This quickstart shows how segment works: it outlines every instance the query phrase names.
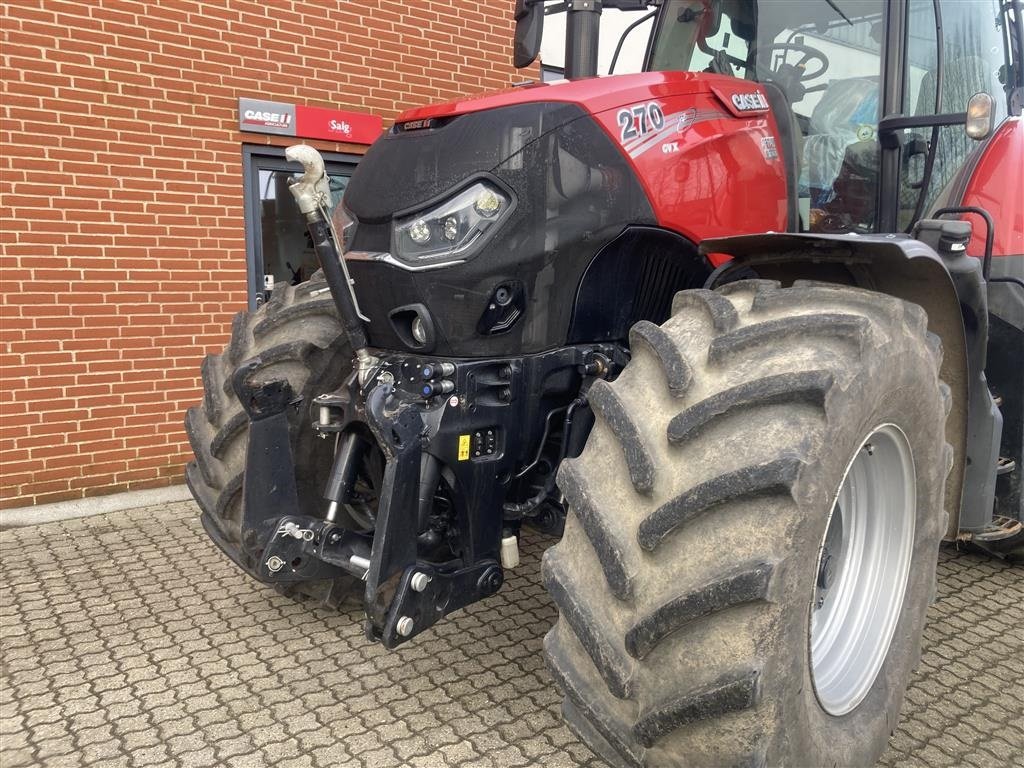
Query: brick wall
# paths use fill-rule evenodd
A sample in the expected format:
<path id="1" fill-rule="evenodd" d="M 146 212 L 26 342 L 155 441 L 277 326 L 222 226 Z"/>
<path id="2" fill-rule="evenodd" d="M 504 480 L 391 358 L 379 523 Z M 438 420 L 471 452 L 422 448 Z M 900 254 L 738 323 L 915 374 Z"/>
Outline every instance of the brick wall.
<path id="1" fill-rule="evenodd" d="M 0 94 L 0 271 L 0 368 L 3 380 L 0 417 L 0 505 L 13 507 L 176 483 L 190 454 L 182 425 L 184 410 L 202 397 L 197 373 L 203 355 L 223 348 L 233 314 L 246 305 L 241 143 L 292 143 L 237 131 L 237 99 L 241 96 L 373 112 L 389 120 L 402 108 L 504 87 L 537 74 L 511 68 L 512 0 L 387 2 L 261 0 L 106 2 L 12 1 L 0 9 L 3 73 Z M 362 151 L 357 147 L 311 141 L 322 150 Z"/>

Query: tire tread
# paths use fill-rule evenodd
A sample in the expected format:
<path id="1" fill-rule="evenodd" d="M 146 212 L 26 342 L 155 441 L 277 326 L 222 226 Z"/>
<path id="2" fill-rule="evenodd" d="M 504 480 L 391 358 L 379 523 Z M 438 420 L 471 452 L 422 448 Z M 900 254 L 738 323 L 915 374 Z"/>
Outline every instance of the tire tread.
<path id="1" fill-rule="evenodd" d="M 777 543 L 766 549 L 750 548 L 739 563 L 703 553 L 704 537 L 738 535 L 752 521 L 777 525 L 774 542 L 784 541 L 804 505 L 802 478 L 820 455 L 823 437 L 834 425 L 833 404 L 847 402 L 847 389 L 862 369 L 865 352 L 900 335 L 938 367 L 935 341 L 926 341 L 927 319 L 921 310 L 898 299 L 862 290 L 805 282 L 784 289 L 775 281 L 748 279 L 712 291 L 686 291 L 674 297 L 673 316 L 662 327 L 642 321 L 630 333 L 630 343 L 653 352 L 610 384 L 597 382 L 591 390 L 601 445 L 561 464 L 557 480 L 576 523 L 545 556 L 545 580 L 561 616 L 545 640 L 545 652 L 554 677 L 566 695 L 564 711 L 573 729 L 604 756 L 611 748 L 615 765 L 765 765 L 778 746 L 777 701 L 765 695 L 766 671 L 779 672 L 756 627 L 778 632 L 784 587 L 791 582 L 793 552 Z M 719 440 L 735 424 L 738 430 L 772 430 L 773 439 L 756 452 L 736 451 L 743 439 Z M 623 470 L 638 493 L 622 493 L 623 478 L 612 476 L 604 453 L 617 441 L 626 459 Z M 597 558 L 575 556 L 578 537 L 587 539 Z M 663 413 L 652 411 L 651 403 L 665 404 L 680 400 L 683 407 Z M 935 399 L 948 409 L 949 389 L 939 384 Z M 715 649 L 734 649 L 738 656 L 715 655 Z M 608 585 L 609 597 L 603 599 L 596 580 Z M 623 689 L 624 670 L 629 670 L 630 688 Z M 795 367 L 778 369 L 784 360 L 795 360 Z"/>

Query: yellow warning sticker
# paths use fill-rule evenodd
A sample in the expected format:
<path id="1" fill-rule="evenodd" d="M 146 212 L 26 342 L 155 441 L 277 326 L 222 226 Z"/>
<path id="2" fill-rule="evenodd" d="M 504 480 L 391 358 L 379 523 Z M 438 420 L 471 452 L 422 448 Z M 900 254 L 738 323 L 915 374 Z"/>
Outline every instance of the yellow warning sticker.
<path id="1" fill-rule="evenodd" d="M 458 460 L 463 461 L 468 460 L 470 456 L 470 435 L 459 435 L 458 456 Z"/>

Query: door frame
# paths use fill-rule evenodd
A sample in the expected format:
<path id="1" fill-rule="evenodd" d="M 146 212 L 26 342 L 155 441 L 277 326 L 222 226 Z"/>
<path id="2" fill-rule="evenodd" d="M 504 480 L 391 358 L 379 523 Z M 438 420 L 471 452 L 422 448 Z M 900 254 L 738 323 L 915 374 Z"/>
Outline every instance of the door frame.
<path id="1" fill-rule="evenodd" d="M 264 262 L 262 248 L 262 214 L 258 184 L 259 170 L 289 170 L 300 174 L 303 168 L 299 163 L 286 161 L 284 147 L 268 145 L 242 144 L 244 226 L 247 272 L 247 305 L 251 312 L 258 307 L 257 297 L 263 292 Z M 362 155 L 321 151 L 328 173 L 354 170 Z"/>

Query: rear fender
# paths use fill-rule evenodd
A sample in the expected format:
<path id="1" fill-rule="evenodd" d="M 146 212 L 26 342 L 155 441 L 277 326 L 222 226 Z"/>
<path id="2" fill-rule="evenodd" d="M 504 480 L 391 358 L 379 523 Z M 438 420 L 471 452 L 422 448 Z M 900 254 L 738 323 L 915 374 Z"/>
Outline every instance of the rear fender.
<path id="1" fill-rule="evenodd" d="M 948 476 L 945 495 L 948 518 L 946 539 L 954 539 L 959 531 L 968 447 L 968 413 L 970 372 L 963 315 L 957 291 L 948 269 L 939 255 L 924 243 L 905 236 L 870 235 L 774 234 L 774 233 L 705 240 L 699 250 L 717 263 L 724 254 L 733 257 L 709 278 L 709 286 L 740 278 L 747 275 L 779 280 L 784 286 L 803 279 L 840 283 L 885 293 L 920 305 L 927 313 L 929 330 L 942 340 L 944 354 L 940 375 L 952 392 L 952 408 L 946 423 L 946 438 L 954 450 L 953 468 Z"/>

